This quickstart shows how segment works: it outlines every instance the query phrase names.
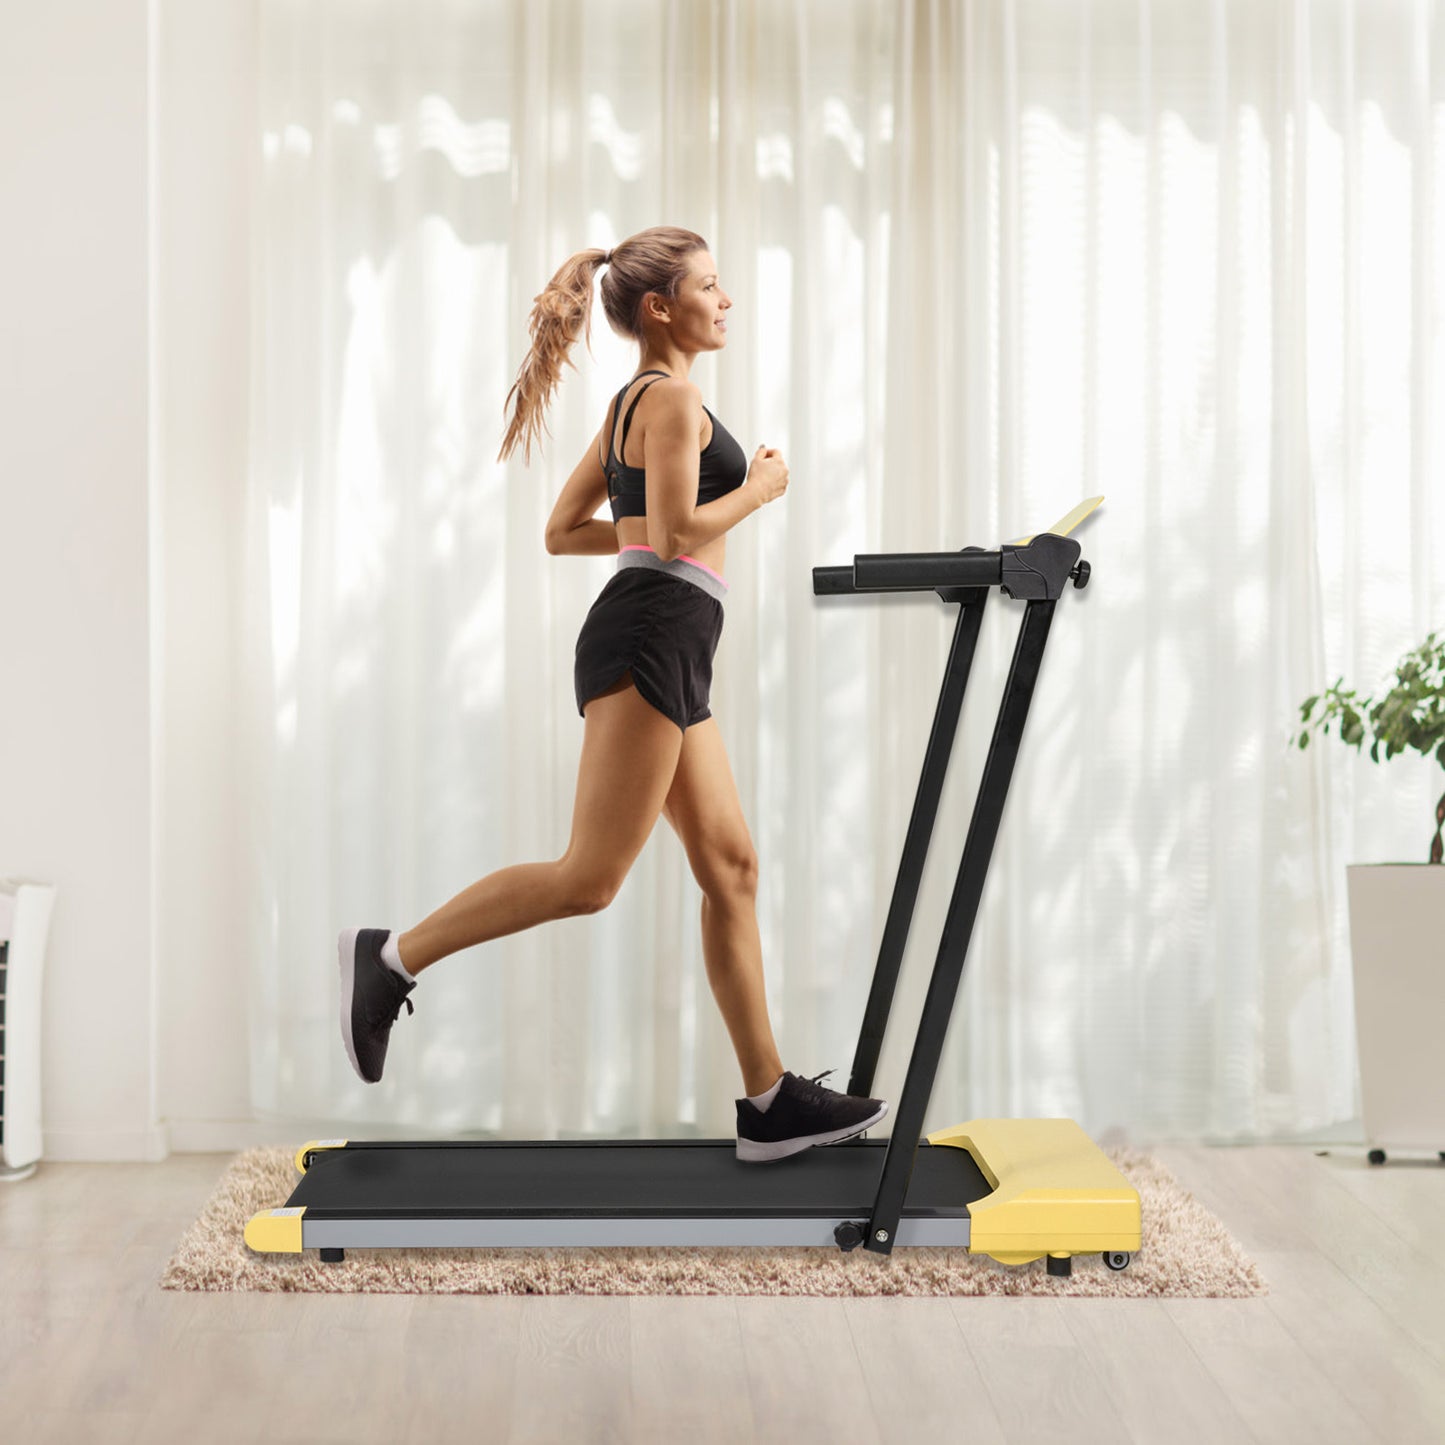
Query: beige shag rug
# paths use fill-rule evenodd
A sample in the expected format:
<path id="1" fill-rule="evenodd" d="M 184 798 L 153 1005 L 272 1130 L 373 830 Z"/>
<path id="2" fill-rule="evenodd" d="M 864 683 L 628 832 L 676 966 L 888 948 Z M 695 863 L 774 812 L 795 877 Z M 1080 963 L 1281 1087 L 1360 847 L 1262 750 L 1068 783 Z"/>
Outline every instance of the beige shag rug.
<path id="1" fill-rule="evenodd" d="M 184 1236 L 158 1282 L 169 1290 L 224 1291 L 627 1295 L 640 1294 L 865 1296 L 882 1295 L 1066 1295 L 1100 1297 L 1245 1297 L 1268 1293 L 1264 1279 L 1221 1223 L 1148 1154 L 1118 1147 L 1105 1151 L 1142 1197 L 1143 1245 L 1125 1271 L 1110 1271 L 1096 1254 L 1074 1259 L 1071 1277 L 1049 1277 L 1043 1259 L 1026 1266 L 1005 1266 L 960 1248 L 908 1247 L 887 1256 L 822 1248 L 347 1249 L 344 1263 L 323 1265 L 314 1249 L 298 1255 L 256 1255 L 243 1242 L 243 1226 L 252 1215 L 285 1201 L 296 1181 L 293 1149 L 252 1149 L 233 1160 L 200 1216 Z"/>

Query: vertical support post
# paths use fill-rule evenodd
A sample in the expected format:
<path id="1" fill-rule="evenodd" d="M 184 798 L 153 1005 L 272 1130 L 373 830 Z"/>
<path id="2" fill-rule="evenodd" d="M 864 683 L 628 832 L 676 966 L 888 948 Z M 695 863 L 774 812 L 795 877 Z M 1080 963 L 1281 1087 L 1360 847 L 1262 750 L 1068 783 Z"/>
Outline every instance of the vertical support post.
<path id="1" fill-rule="evenodd" d="M 856 1097 L 870 1097 L 927 855 L 990 588 L 939 589 L 945 601 L 961 604 L 907 832 L 860 1033 L 847 1092 Z"/>
<path id="2" fill-rule="evenodd" d="M 1056 601 L 1047 599 L 1027 603 L 976 801 L 888 1148 L 864 1247 L 884 1255 L 892 1252 L 922 1132 L 923 1123 L 962 975 L 965 960 L 1052 619 Z"/>

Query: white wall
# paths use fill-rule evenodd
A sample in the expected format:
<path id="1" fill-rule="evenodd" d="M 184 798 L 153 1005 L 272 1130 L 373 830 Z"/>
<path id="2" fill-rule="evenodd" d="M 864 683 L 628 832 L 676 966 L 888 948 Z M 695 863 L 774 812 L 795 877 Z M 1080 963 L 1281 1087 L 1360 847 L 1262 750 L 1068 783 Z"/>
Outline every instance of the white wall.
<path id="1" fill-rule="evenodd" d="M 9 7 L 0 59 L 0 186 L 6 222 L 0 226 L 0 276 L 4 277 L 0 393 L 0 592 L 6 693 L 0 725 L 0 873 L 45 879 L 57 885 L 45 985 L 43 1091 L 47 1152 L 74 1157 L 154 1157 L 164 1146 L 156 1125 L 150 727 L 148 496 L 151 465 L 147 250 L 147 30 L 145 0 L 63 0 L 47 6 Z"/>
<path id="2" fill-rule="evenodd" d="M 158 0 L 158 258 L 163 545 L 163 783 L 159 838 L 159 1101 L 172 1149 L 225 1149 L 260 1142 L 249 1125 L 247 1013 L 249 962 L 243 951 L 240 852 L 234 788 L 238 770 L 233 695 L 240 641 L 234 606 L 248 450 L 252 184 L 260 143 L 257 128 L 257 0 Z"/>
<path id="3" fill-rule="evenodd" d="M 0 670 L 0 875 L 40 877 L 57 885 L 45 977 L 43 1115 L 47 1159 L 158 1159 L 170 1148 L 228 1148 L 250 1143 L 243 951 L 239 939 L 231 688 L 234 627 L 228 585 L 246 461 L 250 182 L 255 139 L 256 18 L 254 0 L 50 0 L 45 6 L 9 7 L 0 59 L 0 296 Z"/>

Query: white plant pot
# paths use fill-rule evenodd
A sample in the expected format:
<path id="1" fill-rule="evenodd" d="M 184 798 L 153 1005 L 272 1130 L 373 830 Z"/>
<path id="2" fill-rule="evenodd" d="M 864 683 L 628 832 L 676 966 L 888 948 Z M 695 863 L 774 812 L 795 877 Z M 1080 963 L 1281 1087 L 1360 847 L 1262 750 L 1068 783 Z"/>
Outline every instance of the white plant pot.
<path id="1" fill-rule="evenodd" d="M 1347 884 L 1364 1131 L 1370 1147 L 1445 1151 L 1445 1053 L 1440 1032 L 1445 1015 L 1445 864 L 1349 865 Z"/>

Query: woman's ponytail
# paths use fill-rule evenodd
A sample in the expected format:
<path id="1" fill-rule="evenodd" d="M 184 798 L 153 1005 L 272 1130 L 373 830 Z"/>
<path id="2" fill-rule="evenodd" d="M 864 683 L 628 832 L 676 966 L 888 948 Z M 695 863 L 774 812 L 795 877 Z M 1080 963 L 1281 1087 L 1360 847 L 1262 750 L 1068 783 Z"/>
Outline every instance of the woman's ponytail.
<path id="1" fill-rule="evenodd" d="M 562 265 L 534 301 L 529 327 L 532 340 L 504 406 L 504 413 L 516 402 L 497 460 L 504 462 L 520 442 L 526 463 L 530 461 L 530 447 L 544 430 L 544 414 L 561 379 L 563 364 L 573 365 L 567 355 L 580 334 L 590 348 L 590 321 L 594 276 L 611 254 L 599 248 L 578 253 Z"/>
<path id="2" fill-rule="evenodd" d="M 531 345 L 503 407 L 512 411 L 497 460 L 505 461 L 520 444 L 529 463 L 531 446 L 544 430 L 544 414 L 561 379 L 562 364 L 573 365 L 567 355 L 580 334 L 590 347 L 590 322 L 594 277 L 603 264 L 610 266 L 600 288 L 603 309 L 617 334 L 644 342 L 641 318 L 643 300 L 649 292 L 674 300 L 688 271 L 688 256 L 708 246 L 699 234 L 680 227 L 659 226 L 636 233 L 610 251 L 596 248 L 577 253 L 562 266 L 535 299 L 530 321 Z"/>

